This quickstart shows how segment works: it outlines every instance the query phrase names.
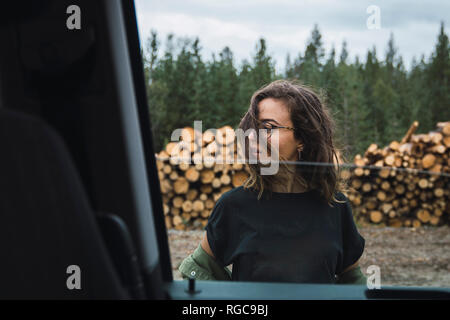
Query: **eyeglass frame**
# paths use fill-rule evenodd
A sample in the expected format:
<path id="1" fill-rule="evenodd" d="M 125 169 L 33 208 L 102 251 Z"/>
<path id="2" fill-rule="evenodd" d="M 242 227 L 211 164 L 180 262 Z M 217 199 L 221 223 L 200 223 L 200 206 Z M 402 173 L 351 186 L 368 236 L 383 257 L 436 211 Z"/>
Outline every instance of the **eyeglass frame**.
<path id="1" fill-rule="evenodd" d="M 282 126 L 274 125 L 268 121 L 261 121 L 257 120 L 258 124 L 259 125 L 263 125 L 263 127 L 265 123 L 269 123 L 272 127 L 273 128 L 260 128 L 258 127 L 259 130 L 263 129 L 268 130 L 270 130 L 270 134 L 268 131 L 267 133 L 267 137 L 269 137 L 273 134 L 272 133 L 271 131 L 275 129 L 286 129 L 295 131 L 295 128 L 287 126 Z"/>

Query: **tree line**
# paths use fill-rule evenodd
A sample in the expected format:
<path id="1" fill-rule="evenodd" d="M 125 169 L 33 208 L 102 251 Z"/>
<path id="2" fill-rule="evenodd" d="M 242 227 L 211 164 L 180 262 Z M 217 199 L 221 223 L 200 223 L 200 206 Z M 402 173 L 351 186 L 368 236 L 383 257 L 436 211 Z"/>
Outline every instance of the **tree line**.
<path id="1" fill-rule="evenodd" d="M 264 38 L 258 40 L 250 61 L 244 59 L 238 67 L 235 63 L 231 49 L 226 46 L 217 56 L 214 52 L 209 60 L 202 57 L 200 39 L 176 38 L 172 33 L 167 36 L 165 49 L 161 49 L 161 42 L 156 31 L 152 30 L 142 51 L 155 150 L 162 150 L 170 140 L 170 135 L 174 129 L 193 125 L 194 120 L 203 120 L 203 130 L 229 125 L 235 128 L 248 108 L 252 94 L 262 86 L 276 79 L 298 79 L 304 83 L 320 90 L 337 123 L 336 142 L 350 160 L 358 153 L 363 153 L 372 142 L 384 146 L 395 140 L 400 141 L 414 120 L 418 120 L 420 124 L 417 133 L 432 131 L 438 121 L 450 121 L 450 44 L 442 22 L 432 54 L 426 58 L 423 54 L 419 60 L 413 58 L 409 71 L 405 67 L 404 62 L 395 45 L 393 33 L 390 38 L 383 59 L 379 60 L 375 47 L 368 50 L 364 62 L 357 57 L 350 62 L 347 42 L 343 42 L 341 52 L 337 53 L 333 47 L 326 55 L 319 27 L 315 25 L 307 42 L 305 51 L 294 57 L 287 55 L 284 72 L 276 72 L 273 58 L 267 52 L 267 44 Z"/>

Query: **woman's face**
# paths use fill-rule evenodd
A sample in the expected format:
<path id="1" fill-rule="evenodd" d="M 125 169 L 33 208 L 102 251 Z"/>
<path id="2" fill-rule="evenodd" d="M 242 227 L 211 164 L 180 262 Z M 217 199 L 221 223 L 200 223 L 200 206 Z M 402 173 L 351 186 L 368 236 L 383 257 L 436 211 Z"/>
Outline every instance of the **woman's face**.
<path id="1" fill-rule="evenodd" d="M 271 98 L 264 98 L 258 105 L 258 121 L 264 121 L 274 126 L 282 126 L 293 127 L 293 125 L 288 108 L 282 100 Z M 298 152 L 299 146 L 302 146 L 301 142 L 295 138 L 293 130 L 281 128 L 276 130 L 278 131 L 279 143 L 278 141 L 279 149 L 279 160 L 298 161 Z M 250 141 L 250 147 L 257 145 L 256 136 L 253 134 L 249 134 Z M 268 137 L 268 144 L 270 145 L 272 139 L 276 138 L 275 130 L 271 137 Z M 259 151 L 259 145 L 257 150 L 250 148 L 254 155 Z M 270 147 L 268 147 L 267 153 L 270 157 Z"/>

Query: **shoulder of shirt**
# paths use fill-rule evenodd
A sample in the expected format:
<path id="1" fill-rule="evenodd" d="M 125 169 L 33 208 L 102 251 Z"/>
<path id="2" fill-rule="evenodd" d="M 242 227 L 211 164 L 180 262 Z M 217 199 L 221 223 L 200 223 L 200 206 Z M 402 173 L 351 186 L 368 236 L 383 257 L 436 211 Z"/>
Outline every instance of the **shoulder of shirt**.
<path id="1" fill-rule="evenodd" d="M 344 193 L 340 192 L 336 192 L 336 196 L 335 198 L 340 201 L 348 201 L 348 199 Z"/>
<path id="2" fill-rule="evenodd" d="M 345 194 L 341 192 L 336 192 L 336 197 L 335 195 L 336 200 L 343 201 L 345 201 L 345 203 L 339 202 L 334 201 L 335 205 L 336 203 L 338 207 L 341 208 L 349 204 L 349 200 Z"/>
<path id="3" fill-rule="evenodd" d="M 234 188 L 222 194 L 220 198 L 219 198 L 217 202 L 221 205 L 229 205 L 235 203 L 239 203 L 243 200 L 247 199 L 248 201 L 248 196 L 247 192 L 250 192 L 247 190 L 245 190 L 243 186 L 239 186 L 239 187 Z"/>

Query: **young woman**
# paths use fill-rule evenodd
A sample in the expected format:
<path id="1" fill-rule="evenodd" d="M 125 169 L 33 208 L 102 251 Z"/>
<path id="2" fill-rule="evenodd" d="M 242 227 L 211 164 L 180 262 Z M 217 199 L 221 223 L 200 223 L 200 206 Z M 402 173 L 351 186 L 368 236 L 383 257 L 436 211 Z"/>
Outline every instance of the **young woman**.
<path id="1" fill-rule="evenodd" d="M 292 81 L 278 80 L 260 89 L 252 96 L 249 109 L 238 127 L 248 134 L 244 148 L 246 157 L 261 160 L 265 146 L 268 157 L 279 159 L 280 169 L 273 175 L 261 175 L 262 161 L 248 164 L 251 174 L 242 186 L 224 193 L 216 203 L 209 219 L 203 239 L 197 249 L 182 262 L 179 269 L 185 278 L 225 280 L 318 283 L 356 283 L 365 284 L 365 278 L 357 263 L 364 250 L 365 240 L 358 232 L 353 219 L 351 206 L 346 196 L 345 181 L 340 180 L 339 161 L 333 139 L 335 126 L 329 111 L 318 96 L 310 88 Z M 232 264 L 232 274 L 226 267 Z M 272 144 L 278 148 L 271 149 Z"/>

